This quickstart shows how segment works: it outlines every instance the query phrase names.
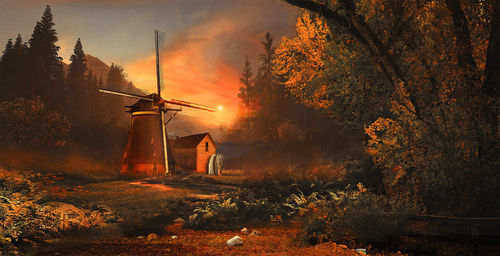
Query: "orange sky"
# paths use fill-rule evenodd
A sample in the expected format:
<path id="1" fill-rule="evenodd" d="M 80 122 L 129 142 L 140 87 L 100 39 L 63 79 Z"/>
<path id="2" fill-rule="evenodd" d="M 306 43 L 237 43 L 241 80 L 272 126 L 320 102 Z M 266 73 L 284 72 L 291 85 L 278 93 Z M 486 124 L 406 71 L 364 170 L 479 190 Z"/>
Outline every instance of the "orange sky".
<path id="1" fill-rule="evenodd" d="M 254 67 L 254 75 L 259 62 L 258 56 L 262 51 L 261 42 L 266 32 L 271 32 L 277 45 L 281 36 L 292 36 L 298 10 L 280 0 L 143 0 L 139 1 L 129 0 L 0 0 L 0 23 L 3 24 L 0 33 L 0 43 L 6 43 L 9 38 L 15 38 L 19 32 L 25 41 L 29 39 L 37 20 L 39 20 L 46 4 L 51 5 L 55 26 L 59 39 L 56 44 L 61 46 L 59 53 L 68 63 L 76 39 L 80 37 L 85 52 L 97 57 L 109 65 L 113 63 L 123 66 L 128 77 L 137 87 L 152 92 L 156 91 L 153 29 L 159 29 L 166 32 L 166 42 L 162 57 L 166 98 L 173 98 L 216 107 L 223 106 L 223 110 L 213 114 L 200 111 L 184 109 L 172 123 L 182 123 L 182 117 L 193 117 L 188 128 L 202 123 L 206 126 L 195 128 L 202 130 L 208 125 L 212 127 L 228 127 L 235 120 L 238 108 L 239 73 L 243 66 L 245 55 L 248 55 Z"/>
<path id="2" fill-rule="evenodd" d="M 170 38 L 161 54 L 164 78 L 164 88 L 161 95 L 167 98 L 174 98 L 211 106 L 223 108 L 215 113 L 209 113 L 197 110 L 184 109 L 179 115 L 186 115 L 199 117 L 201 122 L 218 126 L 228 126 L 236 119 L 240 103 L 237 95 L 240 87 L 239 78 L 245 55 L 249 55 L 254 62 L 258 62 L 257 56 L 262 52 L 260 43 L 263 39 L 264 34 L 267 30 L 261 30 L 245 31 L 255 17 L 255 13 L 242 15 L 243 10 L 236 10 L 233 14 L 225 15 L 217 14 L 206 20 L 181 31 Z M 138 59 L 129 63 L 124 66 L 130 80 L 138 87 L 152 92 L 156 91 L 155 68 L 155 57 L 152 52 L 148 57 Z M 275 39 L 275 46 L 279 41 L 279 37 L 283 34 L 279 33 Z"/>

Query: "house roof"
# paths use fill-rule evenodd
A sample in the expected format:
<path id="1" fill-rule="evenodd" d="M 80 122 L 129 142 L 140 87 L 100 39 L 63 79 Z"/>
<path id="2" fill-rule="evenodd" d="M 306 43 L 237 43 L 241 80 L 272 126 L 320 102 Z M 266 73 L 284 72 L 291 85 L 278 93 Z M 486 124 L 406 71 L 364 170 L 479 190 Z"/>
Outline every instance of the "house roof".
<path id="1" fill-rule="evenodd" d="M 197 134 L 178 138 L 178 139 L 172 141 L 172 146 L 176 147 L 177 148 L 191 148 L 195 147 L 208 135 L 213 142 L 213 140 L 209 133 L 204 133 L 200 134 Z"/>

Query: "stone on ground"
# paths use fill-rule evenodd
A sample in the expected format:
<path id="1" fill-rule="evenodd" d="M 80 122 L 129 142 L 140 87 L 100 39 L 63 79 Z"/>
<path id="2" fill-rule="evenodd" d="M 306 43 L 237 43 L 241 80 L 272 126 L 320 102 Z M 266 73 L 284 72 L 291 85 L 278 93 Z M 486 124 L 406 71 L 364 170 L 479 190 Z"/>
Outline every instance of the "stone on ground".
<path id="1" fill-rule="evenodd" d="M 236 236 L 230 239 L 226 242 L 228 246 L 239 246 L 243 245 L 243 241 L 240 236 Z"/>
<path id="2" fill-rule="evenodd" d="M 248 230 L 245 226 L 242 230 L 241 228 L 241 234 L 247 235 L 248 234 Z"/>
<path id="3" fill-rule="evenodd" d="M 178 238 L 176 235 L 174 235 L 170 237 L 172 238 L 170 239 L 174 240 Z"/>

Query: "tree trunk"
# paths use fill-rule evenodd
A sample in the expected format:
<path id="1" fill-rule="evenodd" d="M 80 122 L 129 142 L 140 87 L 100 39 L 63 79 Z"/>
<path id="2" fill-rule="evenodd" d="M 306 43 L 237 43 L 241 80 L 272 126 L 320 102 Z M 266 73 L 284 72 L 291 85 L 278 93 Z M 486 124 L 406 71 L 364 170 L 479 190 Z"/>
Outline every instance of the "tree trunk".
<path id="1" fill-rule="evenodd" d="M 467 75 L 473 78 L 477 78 L 477 67 L 474 59 L 472 53 L 472 45 L 469 27 L 467 19 L 460 4 L 460 0 L 446 0 L 446 5 L 448 9 L 451 13 L 452 18 L 454 27 L 454 31 L 456 39 L 457 52 L 458 62 L 464 67 L 466 67 Z"/>
<path id="2" fill-rule="evenodd" d="M 498 91 L 499 92 L 498 88 L 500 85 L 500 0 L 497 0 L 494 6 L 494 12 L 493 17 L 491 23 L 489 43 L 487 53 L 487 58 L 485 70 L 485 78 L 482 86 L 482 90 L 485 95 L 489 97 L 499 97 Z"/>

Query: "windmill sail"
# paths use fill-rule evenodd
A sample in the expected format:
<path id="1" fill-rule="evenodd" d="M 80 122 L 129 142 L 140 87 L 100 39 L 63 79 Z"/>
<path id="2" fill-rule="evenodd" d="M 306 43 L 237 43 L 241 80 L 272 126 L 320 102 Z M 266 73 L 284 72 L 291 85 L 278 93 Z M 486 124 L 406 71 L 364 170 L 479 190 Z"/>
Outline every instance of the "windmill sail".
<path id="1" fill-rule="evenodd" d="M 161 92 L 164 88 L 163 73 L 163 69 L 161 59 L 161 50 L 164 48 L 165 44 L 165 39 L 166 33 L 158 30 L 155 30 L 155 42 L 156 62 L 156 66 L 157 86 L 157 92 L 160 97 L 162 96 Z"/>
<path id="2" fill-rule="evenodd" d="M 135 104 L 126 107 L 131 109 L 128 111 L 131 115 L 131 126 L 129 135 L 122 159 L 120 174 L 127 176 L 139 177 L 146 176 L 158 176 L 168 174 L 172 174 L 174 165 L 174 159 L 171 148 L 169 147 L 165 119 L 165 112 L 170 111 L 181 111 L 181 108 L 171 108 L 169 105 L 179 106 L 214 112 L 214 108 L 198 104 L 175 99 L 165 100 L 165 89 L 163 86 L 163 73 L 161 67 L 161 49 L 164 45 L 165 33 L 155 30 L 156 71 L 157 85 L 157 92 L 149 95 L 142 95 L 100 88 L 100 92 L 114 95 L 139 99 Z"/>
<path id="3" fill-rule="evenodd" d="M 165 33 L 155 30 L 155 40 L 156 62 L 157 88 L 159 97 L 161 98 L 161 92 L 163 85 L 163 81 L 162 76 L 163 72 L 161 68 L 160 53 L 160 48 L 163 48 L 164 44 L 165 37 Z M 165 121 L 165 116 L 163 111 L 160 111 L 161 125 L 163 144 L 163 151 L 165 163 L 165 174 L 171 174 L 172 171 L 169 165 L 168 156 L 168 142 Z"/>
<path id="4" fill-rule="evenodd" d="M 141 99 L 149 101 L 153 101 L 155 100 L 151 97 L 145 96 L 129 93 L 122 92 L 113 90 L 106 89 L 100 88 L 99 87 L 99 91 L 103 93 L 113 94 L 116 95 L 128 97 L 134 98 Z"/>

